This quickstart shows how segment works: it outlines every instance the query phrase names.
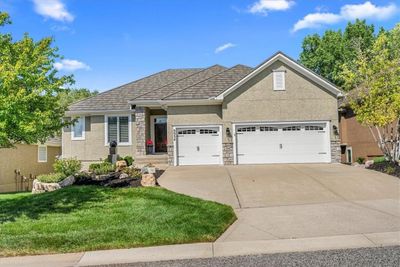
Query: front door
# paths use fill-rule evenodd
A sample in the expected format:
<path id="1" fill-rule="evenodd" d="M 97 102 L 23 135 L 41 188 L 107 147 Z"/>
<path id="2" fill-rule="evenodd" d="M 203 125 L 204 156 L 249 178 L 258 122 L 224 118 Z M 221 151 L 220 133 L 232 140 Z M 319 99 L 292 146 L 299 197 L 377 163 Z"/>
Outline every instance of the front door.
<path id="1" fill-rule="evenodd" d="M 156 153 L 166 153 L 167 151 L 167 121 L 166 117 L 158 117 L 154 118 L 154 149 Z"/>

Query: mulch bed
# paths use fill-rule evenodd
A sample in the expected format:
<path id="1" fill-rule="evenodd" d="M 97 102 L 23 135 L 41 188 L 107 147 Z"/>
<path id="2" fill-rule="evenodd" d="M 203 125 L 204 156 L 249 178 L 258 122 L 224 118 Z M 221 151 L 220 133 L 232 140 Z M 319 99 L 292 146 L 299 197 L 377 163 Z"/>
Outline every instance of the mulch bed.
<path id="1" fill-rule="evenodd" d="M 370 169 L 384 173 L 400 178 L 400 167 L 398 164 L 391 162 L 378 162 L 380 163 L 375 163 L 371 165 L 371 166 L 367 168 Z"/>

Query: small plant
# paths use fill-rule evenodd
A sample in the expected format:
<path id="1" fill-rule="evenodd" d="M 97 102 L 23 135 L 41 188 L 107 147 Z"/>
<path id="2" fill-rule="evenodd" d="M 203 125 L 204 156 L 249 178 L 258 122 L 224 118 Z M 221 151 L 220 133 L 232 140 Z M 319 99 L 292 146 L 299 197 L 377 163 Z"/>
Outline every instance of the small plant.
<path id="1" fill-rule="evenodd" d="M 103 162 L 101 163 L 94 163 L 90 164 L 89 169 L 89 171 L 93 172 L 97 175 L 101 175 L 110 173 L 115 171 L 115 166 L 112 164 L 108 162 Z"/>
<path id="2" fill-rule="evenodd" d="M 129 177 L 134 178 L 140 178 L 141 176 L 141 171 L 137 169 L 131 167 L 127 167 L 123 169 L 123 173 L 126 173 Z"/>
<path id="3" fill-rule="evenodd" d="M 363 157 L 358 157 L 356 160 L 356 162 L 360 164 L 364 164 L 365 162 L 365 158 Z"/>
<path id="4" fill-rule="evenodd" d="M 131 166 L 133 164 L 134 160 L 132 156 L 125 156 L 124 158 L 125 162 L 126 160 L 127 166 Z"/>
<path id="5" fill-rule="evenodd" d="M 62 173 L 67 177 L 76 173 L 81 170 L 82 165 L 80 161 L 74 158 L 68 158 L 64 159 L 57 159 L 53 165 L 54 171 L 57 173 Z"/>
<path id="6" fill-rule="evenodd" d="M 374 163 L 381 163 L 386 161 L 386 159 L 383 155 L 382 157 L 377 157 L 373 158 Z"/>
<path id="7" fill-rule="evenodd" d="M 44 183 L 57 183 L 65 179 L 67 177 L 62 173 L 51 173 L 49 174 L 44 174 L 37 176 L 37 180 Z"/>
<path id="8" fill-rule="evenodd" d="M 385 169 L 385 173 L 390 174 L 388 175 L 393 175 L 396 171 L 395 167 L 393 166 L 387 166 Z"/>

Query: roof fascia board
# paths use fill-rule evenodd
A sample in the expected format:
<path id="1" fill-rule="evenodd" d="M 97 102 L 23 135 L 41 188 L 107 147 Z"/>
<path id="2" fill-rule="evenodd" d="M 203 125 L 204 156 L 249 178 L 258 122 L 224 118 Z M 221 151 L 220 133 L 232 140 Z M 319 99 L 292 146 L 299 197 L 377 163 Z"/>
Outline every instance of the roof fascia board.
<path id="1" fill-rule="evenodd" d="M 149 107 L 156 106 L 160 107 L 165 106 L 179 106 L 200 105 L 218 105 L 222 103 L 222 101 L 221 100 L 213 99 L 185 99 L 179 100 L 141 100 L 137 101 L 133 100 L 127 102 L 130 104 L 133 104 L 137 106 L 142 106 Z"/>
<path id="2" fill-rule="evenodd" d="M 280 52 L 262 64 L 256 69 L 245 77 L 229 88 L 216 97 L 215 99 L 223 100 L 225 96 L 229 95 L 231 93 L 239 87 L 261 72 L 268 67 L 277 60 L 281 60 L 284 63 L 290 66 L 297 71 L 319 84 L 338 97 L 342 96 L 342 92 L 337 88 L 317 75 L 286 56 Z"/>
<path id="3" fill-rule="evenodd" d="M 134 110 L 76 110 L 72 111 L 66 111 L 65 114 L 67 116 L 82 115 L 95 115 L 114 114 L 121 114 L 134 113 Z"/>

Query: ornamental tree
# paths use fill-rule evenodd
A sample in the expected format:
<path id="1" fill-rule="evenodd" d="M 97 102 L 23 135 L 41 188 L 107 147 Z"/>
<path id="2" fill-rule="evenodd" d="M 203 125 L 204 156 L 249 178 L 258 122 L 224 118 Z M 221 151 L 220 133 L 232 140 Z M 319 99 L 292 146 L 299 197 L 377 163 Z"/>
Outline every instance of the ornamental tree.
<path id="1" fill-rule="evenodd" d="M 38 41 L 34 41 L 27 33 L 20 40 L 14 41 L 11 34 L 0 32 L 0 148 L 12 147 L 18 143 L 23 143 L 30 144 L 40 142 L 45 142 L 47 138 L 57 133 L 66 123 L 61 120 L 67 107 L 60 103 L 60 94 L 65 91 L 64 87 L 74 82 L 72 76 L 59 76 L 54 66 L 55 60 L 61 57 L 57 53 L 57 48 L 53 46 L 53 38 L 44 38 Z M 6 13 L 0 12 L 0 29 L 11 23 L 10 16 Z"/>
<path id="2" fill-rule="evenodd" d="M 344 82 L 345 87 L 349 88 L 353 88 L 348 95 L 348 103 L 355 113 L 358 121 L 364 125 L 368 126 L 383 152 L 392 162 L 399 158 L 400 127 L 399 123 L 400 113 L 400 23 L 388 32 L 381 31 L 371 48 L 366 50 L 359 49 L 357 52 L 357 57 L 351 62 L 343 64 L 343 71 L 341 76 Z"/>

